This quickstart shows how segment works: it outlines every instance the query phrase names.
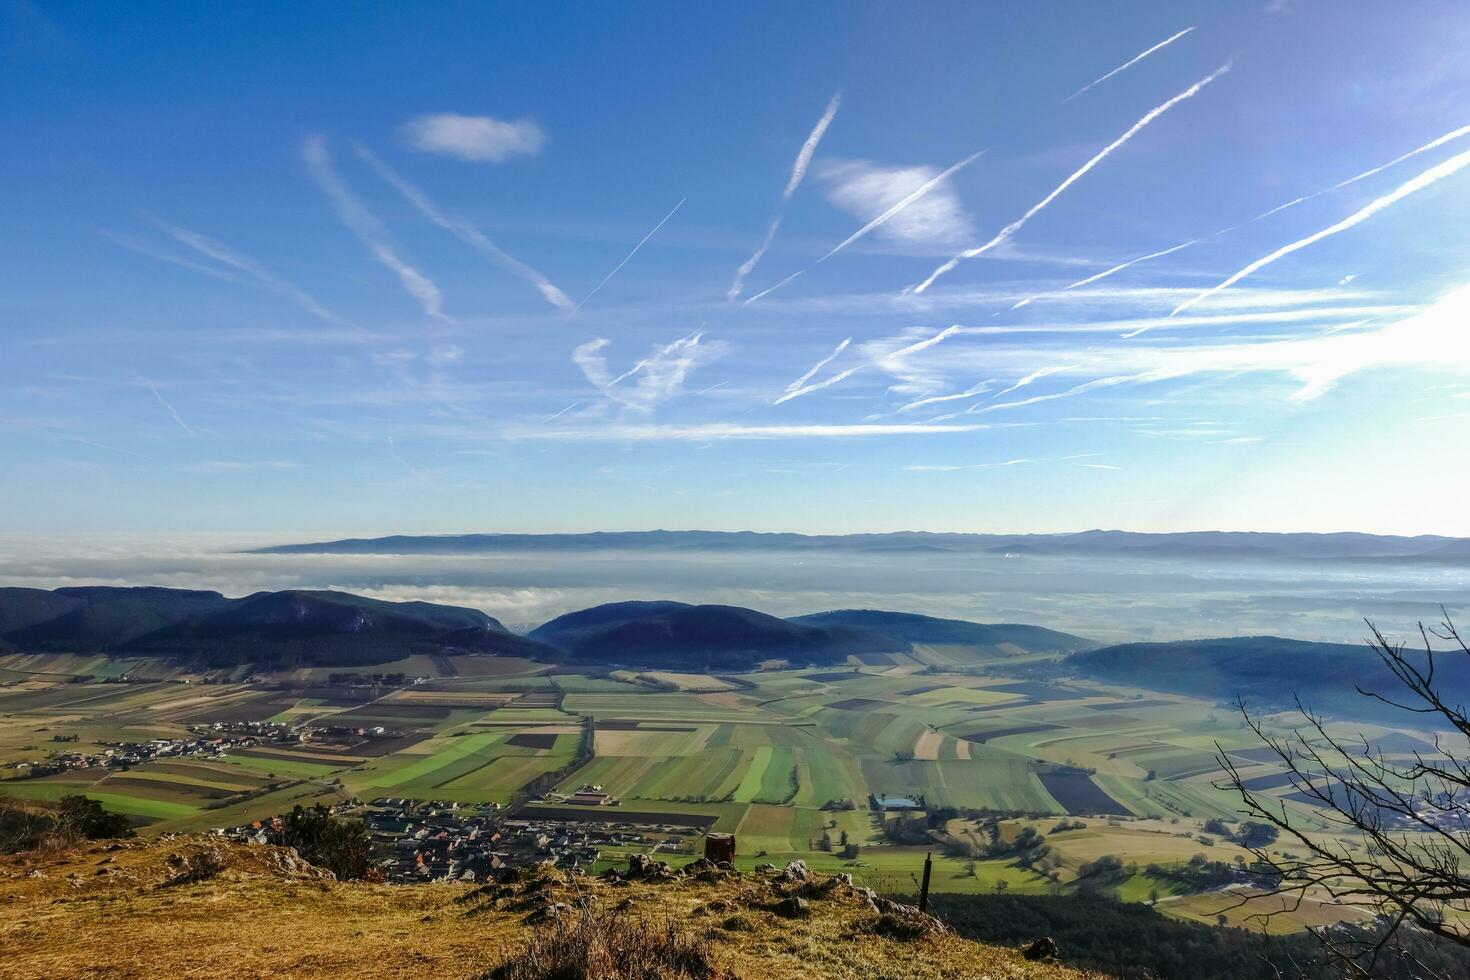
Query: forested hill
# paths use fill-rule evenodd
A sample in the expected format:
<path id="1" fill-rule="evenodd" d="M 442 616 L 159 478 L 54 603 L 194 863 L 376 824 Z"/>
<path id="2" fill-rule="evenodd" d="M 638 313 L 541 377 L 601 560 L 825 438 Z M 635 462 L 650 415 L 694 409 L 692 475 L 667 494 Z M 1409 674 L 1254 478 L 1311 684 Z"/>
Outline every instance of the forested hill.
<path id="1" fill-rule="evenodd" d="M 1289 706 L 1297 695 L 1312 709 L 1354 717 L 1394 718 L 1403 722 L 1403 713 L 1358 693 L 1359 687 L 1395 695 L 1402 687 L 1367 645 L 1319 643 L 1268 636 L 1254 636 L 1157 643 L 1128 643 L 1075 654 L 1065 660 L 1064 667 L 1085 675 L 1120 683 L 1226 701 L 1241 697 L 1260 707 Z M 1463 654 L 1436 658 L 1437 677 L 1446 693 L 1463 702 L 1470 698 L 1470 665 Z"/>
<path id="2" fill-rule="evenodd" d="M 610 604 L 561 616 L 529 633 L 529 638 L 555 646 L 575 662 L 629 663 L 689 670 L 736 670 L 754 667 L 763 661 L 778 659 L 810 664 L 841 663 L 850 655 L 903 652 L 909 649 L 908 643 L 882 633 L 841 626 L 813 626 L 780 619 L 751 609 L 717 605 L 690 605 L 674 602 L 630 602 Z"/>
<path id="3" fill-rule="evenodd" d="M 214 592 L 151 588 L 76 587 L 54 590 L 0 589 L 0 647 L 23 652 L 94 653 L 173 656 L 211 666 L 256 663 L 267 666 L 375 664 L 400 659 L 414 652 L 479 652 L 528 656 L 549 655 L 553 652 L 506 630 L 499 622 L 479 610 L 415 602 L 387 602 L 339 592 L 296 590 L 260 593 L 233 600 Z"/>
<path id="4" fill-rule="evenodd" d="M 932 617 L 909 613 L 862 609 L 848 609 L 792 617 L 787 621 L 812 626 L 849 628 L 884 634 L 906 644 L 926 644 L 969 647 L 976 652 L 1003 656 L 1021 653 L 1070 653 L 1094 647 L 1097 643 L 1078 636 L 1027 624 L 984 624 L 967 621 Z"/>

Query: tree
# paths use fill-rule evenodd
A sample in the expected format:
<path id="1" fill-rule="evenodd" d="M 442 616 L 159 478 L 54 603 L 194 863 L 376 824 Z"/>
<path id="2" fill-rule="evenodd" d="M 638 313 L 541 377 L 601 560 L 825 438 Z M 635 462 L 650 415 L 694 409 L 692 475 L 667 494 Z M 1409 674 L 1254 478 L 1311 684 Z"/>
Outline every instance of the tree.
<path id="1" fill-rule="evenodd" d="M 298 804 L 281 820 L 281 829 L 271 835 L 271 842 L 278 845 L 294 847 L 307 862 L 330 869 L 340 880 L 361 879 L 370 868 L 370 839 L 368 830 L 362 820 L 336 820 L 325 806 L 318 804 L 308 810 Z"/>
<path id="2" fill-rule="evenodd" d="M 847 830 L 841 830 L 839 840 L 841 846 L 845 848 L 849 842 L 849 836 Z"/>
<path id="3" fill-rule="evenodd" d="M 1417 716 L 1417 726 L 1445 729 L 1455 737 L 1437 739 L 1434 748 L 1415 753 L 1413 763 L 1391 762 L 1362 735 L 1348 740 L 1331 732 L 1322 717 L 1295 699 L 1302 722 L 1289 738 L 1273 734 L 1239 702 L 1245 725 L 1273 750 L 1298 796 L 1318 808 L 1338 830 L 1332 837 L 1312 834 L 1278 797 L 1260 795 L 1247 787 L 1231 757 L 1217 744 L 1217 754 L 1230 786 L 1240 794 L 1247 813 L 1261 821 L 1242 828 L 1263 826 L 1276 833 L 1253 832 L 1249 849 L 1278 882 L 1271 893 L 1302 899 L 1310 889 L 1373 908 L 1379 926 L 1370 930 L 1311 929 L 1328 953 L 1351 977 L 1379 976 L 1390 963 L 1414 963 L 1413 946 L 1423 947 L 1416 930 L 1454 946 L 1470 949 L 1470 806 L 1470 711 L 1445 686 L 1446 667 L 1459 671 L 1470 664 L 1470 649 L 1447 615 L 1437 628 L 1420 625 L 1423 653 L 1389 641 L 1370 621 L 1368 645 L 1400 688 L 1392 694 L 1358 688 L 1361 695 Z M 1271 855 L 1264 846 L 1285 834 L 1305 855 Z M 1436 639 L 1453 647 L 1448 653 L 1433 649 Z M 1344 837 L 1355 838 L 1362 850 L 1353 848 Z"/>
<path id="4" fill-rule="evenodd" d="M 58 829 L 72 832 L 91 840 L 125 837 L 131 837 L 135 835 L 125 814 L 107 811 L 98 801 L 82 795 L 68 795 L 60 798 L 57 810 Z"/>

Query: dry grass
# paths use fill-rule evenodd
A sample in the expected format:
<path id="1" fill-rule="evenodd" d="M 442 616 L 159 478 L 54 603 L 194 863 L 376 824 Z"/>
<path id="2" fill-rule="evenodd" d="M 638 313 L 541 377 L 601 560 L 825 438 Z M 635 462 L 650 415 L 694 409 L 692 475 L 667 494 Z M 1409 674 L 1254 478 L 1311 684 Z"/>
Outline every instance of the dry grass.
<path id="1" fill-rule="evenodd" d="M 85 844 L 60 854 L 0 857 L 0 978 L 310 977 L 503 977 L 509 980 L 565 978 L 702 978 L 931 980 L 987 976 L 994 980 L 1073 980 L 1083 975 L 1059 966 L 1024 961 L 1017 951 L 907 928 L 877 931 L 878 918 L 861 892 L 824 875 L 808 889 L 809 915 L 787 920 L 771 911 L 792 888 L 753 874 L 709 882 L 686 879 L 615 884 L 541 871 L 504 884 L 399 886 L 339 882 L 279 848 L 228 844 L 204 838 Z M 178 881 L 197 868 L 206 871 L 201 880 Z"/>
<path id="2" fill-rule="evenodd" d="M 553 916 L 548 926 L 533 930 L 520 949 L 488 975 L 487 980 L 720 980 L 733 976 L 712 961 L 709 945 L 668 919 L 658 924 L 624 911 L 601 909 L 586 899 L 578 909 Z"/>

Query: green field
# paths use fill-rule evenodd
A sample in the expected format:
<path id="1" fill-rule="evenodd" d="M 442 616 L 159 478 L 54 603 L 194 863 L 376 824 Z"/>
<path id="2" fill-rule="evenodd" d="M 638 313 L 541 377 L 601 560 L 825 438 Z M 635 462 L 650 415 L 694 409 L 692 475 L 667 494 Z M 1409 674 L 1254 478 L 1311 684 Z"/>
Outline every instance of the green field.
<path id="1" fill-rule="evenodd" d="M 239 683 L 186 684 L 168 664 L 89 657 L 0 657 L 0 764 L 61 751 L 100 752 L 108 743 L 185 736 L 190 725 L 237 719 L 381 725 L 401 734 L 389 752 L 368 744 L 263 746 L 214 758 L 154 761 L 120 772 L 99 769 L 0 782 L 0 791 L 45 801 L 82 791 L 151 830 L 200 830 L 270 815 L 301 801 L 387 797 L 509 803 L 526 786 L 556 772 L 562 793 L 591 783 L 620 798 L 629 809 L 713 815 L 717 829 L 736 833 L 741 865 L 801 858 L 822 869 L 846 871 L 886 891 L 911 892 L 925 852 L 936 851 L 935 890 L 976 893 L 1001 887 L 1036 894 L 1072 887 L 1079 866 L 1108 854 L 1140 867 L 1115 885 L 1118 897 L 1136 902 L 1163 895 L 1181 916 L 1204 916 L 1172 880 L 1141 871 L 1149 864 L 1179 865 L 1207 846 L 1198 840 L 1206 818 L 1236 818 L 1237 798 L 1217 788 L 1216 743 L 1233 752 L 1254 746 L 1227 709 L 1201 701 L 1073 680 L 1040 684 L 964 669 L 963 651 L 935 648 L 910 664 L 831 671 L 791 670 L 746 674 L 738 686 L 702 675 L 549 674 L 525 661 L 414 659 L 401 664 L 429 681 L 373 700 L 364 688 L 326 690 L 323 671 L 293 672 L 289 685 L 255 688 Z M 1052 879 L 1005 859 L 951 857 L 937 844 L 898 846 L 884 836 L 886 815 L 869 807 L 875 795 L 913 798 L 929 808 L 1006 813 L 1048 835 L 1056 875 Z M 1067 811 L 1094 811 L 1085 830 L 1049 833 Z M 836 854 L 843 834 L 859 851 L 849 859 Z M 1215 843 L 1211 859 L 1232 859 L 1236 851 Z M 1275 770 L 1247 757 L 1254 775 Z M 1298 815 L 1322 823 L 1307 809 L 1288 802 Z M 126 675 L 146 682 L 103 683 Z M 575 764 L 590 729 L 587 756 Z"/>

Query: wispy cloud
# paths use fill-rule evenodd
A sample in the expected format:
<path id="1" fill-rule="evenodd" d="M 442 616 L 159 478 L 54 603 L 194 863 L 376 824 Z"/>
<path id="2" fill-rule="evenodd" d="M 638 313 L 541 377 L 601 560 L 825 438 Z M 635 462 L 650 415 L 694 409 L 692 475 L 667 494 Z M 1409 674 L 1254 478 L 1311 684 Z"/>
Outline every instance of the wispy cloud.
<path id="1" fill-rule="evenodd" d="M 545 135 L 538 124 L 528 118 L 509 122 L 486 116 L 470 116 L 451 113 L 425 114 L 409 121 L 400 126 L 400 136 L 408 144 L 424 152 L 452 156 L 465 161 L 498 163 L 515 156 L 535 155 L 545 143 Z"/>
<path id="2" fill-rule="evenodd" d="M 1052 361 L 1026 375 L 1035 384 L 1041 371 L 1064 381 L 1065 387 L 1019 399 L 985 404 L 979 412 L 1012 411 L 1111 388 L 1205 376 L 1284 375 L 1300 383 L 1290 396 L 1295 401 L 1310 401 L 1331 390 L 1341 379 L 1364 372 L 1406 368 L 1470 377 L 1470 333 L 1463 328 L 1470 315 L 1470 288 L 1469 284 L 1443 296 L 1434 303 L 1377 328 L 1282 339 L 1247 337 L 1231 342 L 1149 345 L 1145 343 L 1114 344 L 1061 351 L 1021 345 L 1009 348 L 987 347 L 953 352 L 945 358 L 944 369 L 970 371 L 980 365 L 1020 367 L 1043 356 Z"/>
<path id="3" fill-rule="evenodd" d="M 1346 218 L 1313 234 L 1290 243 L 1251 263 L 1221 282 L 1175 307 L 1171 314 L 1175 315 L 1216 294 L 1285 256 L 1353 227 L 1414 193 L 1458 172 L 1470 163 L 1470 151 L 1464 151 L 1408 180 L 1391 192 L 1381 196 Z"/>
<path id="4" fill-rule="evenodd" d="M 578 311 L 609 281 L 626 265 L 641 248 L 680 209 L 688 198 L 684 198 L 679 201 L 631 250 L 593 289 L 582 301 L 577 304 L 573 312 Z"/>
<path id="5" fill-rule="evenodd" d="M 732 301 L 740 296 L 745 278 L 754 270 L 772 243 L 784 217 L 785 208 L 803 181 L 817 147 L 840 107 L 841 91 L 834 94 L 822 116 L 804 142 L 797 155 L 777 208 L 763 240 L 749 258 L 738 268 L 726 295 L 727 300 Z"/>
<path id="6" fill-rule="evenodd" d="M 442 311 L 442 295 L 434 282 L 399 256 L 395 244 L 384 226 L 351 192 L 333 168 L 325 136 L 313 135 L 304 140 L 302 153 L 309 173 L 331 201 L 340 220 L 363 244 L 378 262 L 396 274 L 406 291 L 419 302 L 427 315 L 441 319 L 447 319 Z"/>
<path id="7" fill-rule="evenodd" d="M 1149 56 L 1183 37 L 1196 28 L 1188 27 L 1161 42 L 1156 44 L 1114 69 L 1101 76 L 1079 89 L 1062 101 L 1069 102 L 1105 81 L 1115 76 L 1143 60 Z"/>
<path id="8" fill-rule="evenodd" d="M 774 292 L 842 251 L 852 244 L 879 228 L 929 193 L 955 173 L 967 166 L 986 151 L 981 150 L 925 181 L 871 220 L 852 235 L 836 246 L 810 266 L 792 274 L 769 288 L 745 301 L 745 305 L 749 305 Z"/>
<path id="9" fill-rule="evenodd" d="M 941 186 L 934 180 L 940 171 L 930 166 L 886 167 L 863 160 L 833 160 L 824 162 L 819 171 L 829 202 L 866 223 L 887 214 L 922 187 L 925 193 L 872 229 L 879 236 L 904 244 L 931 245 L 951 244 L 973 233 L 970 216 L 964 211 L 952 186 Z"/>
<path id="10" fill-rule="evenodd" d="M 463 219 L 443 212 L 421 189 L 404 178 L 364 146 L 355 143 L 355 150 L 363 161 L 430 221 L 471 247 L 487 258 L 499 264 L 535 287 L 549 303 L 560 309 L 570 310 L 575 306 L 566 294 L 538 271 L 507 253 L 476 227 Z"/>
<path id="11" fill-rule="evenodd" d="M 1212 73 L 1148 112 L 1120 136 L 1102 149 L 1020 217 L 1005 227 L 986 243 L 961 252 L 940 266 L 925 280 L 911 287 L 908 291 L 922 294 L 939 278 L 955 268 L 961 261 L 978 257 L 1008 240 L 1034 216 L 1045 208 L 1069 187 L 1162 114 L 1182 102 L 1193 97 L 1207 85 L 1229 71 L 1231 64 L 1227 63 Z"/>
<path id="12" fill-rule="evenodd" d="M 189 435 L 197 438 L 198 433 L 186 423 L 174 406 L 162 395 L 155 383 L 147 379 L 140 379 L 142 383 L 152 394 L 157 401 L 167 412 L 176 424 Z"/>
<path id="13" fill-rule="evenodd" d="M 1348 178 L 1319 191 L 1304 195 L 1272 208 L 1240 224 L 1224 230 L 1221 234 L 1240 228 L 1303 203 L 1376 175 L 1400 163 L 1452 141 L 1470 133 L 1470 124 L 1456 129 L 1414 149 L 1402 154 L 1383 164 Z"/>
<path id="14" fill-rule="evenodd" d="M 257 285 L 271 291 L 287 296 L 312 315 L 328 322 L 341 323 L 342 319 L 324 307 L 307 291 L 272 272 L 260 263 L 233 250 L 218 241 L 196 232 L 174 225 L 158 222 L 159 227 L 171 237 L 208 258 L 245 274 Z"/>
<path id="15" fill-rule="evenodd" d="M 574 348 L 572 358 L 589 382 L 601 390 L 608 399 L 629 410 L 645 414 L 682 391 L 683 383 L 693 371 L 721 355 L 724 349 L 721 343 L 702 343 L 703 335 L 697 331 L 657 348 L 652 353 L 636 362 L 633 367 L 615 377 L 610 373 L 604 351 L 611 344 L 606 338 L 597 338 Z M 637 378 L 632 385 L 623 385 L 626 380 Z"/>

